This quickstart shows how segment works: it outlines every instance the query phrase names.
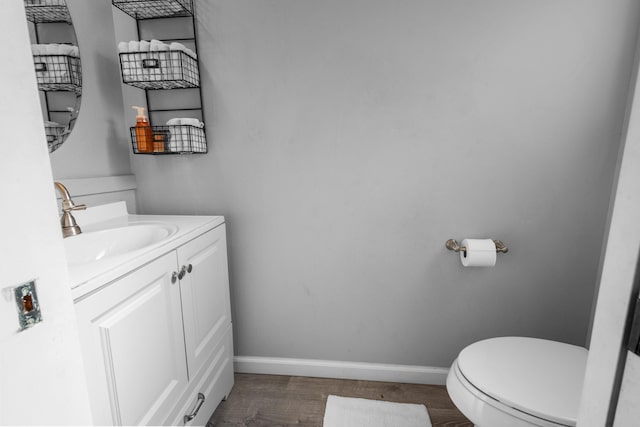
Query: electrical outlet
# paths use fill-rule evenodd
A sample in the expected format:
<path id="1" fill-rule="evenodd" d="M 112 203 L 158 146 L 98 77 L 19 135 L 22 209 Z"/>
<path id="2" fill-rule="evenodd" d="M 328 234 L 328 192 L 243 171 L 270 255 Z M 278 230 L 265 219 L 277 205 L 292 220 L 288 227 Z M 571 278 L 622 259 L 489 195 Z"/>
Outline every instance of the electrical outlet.
<path id="1" fill-rule="evenodd" d="M 14 288 L 14 295 L 17 308 L 20 327 L 20 330 L 24 330 L 33 326 L 42 321 L 41 313 L 36 291 L 35 280 L 19 285 Z"/>

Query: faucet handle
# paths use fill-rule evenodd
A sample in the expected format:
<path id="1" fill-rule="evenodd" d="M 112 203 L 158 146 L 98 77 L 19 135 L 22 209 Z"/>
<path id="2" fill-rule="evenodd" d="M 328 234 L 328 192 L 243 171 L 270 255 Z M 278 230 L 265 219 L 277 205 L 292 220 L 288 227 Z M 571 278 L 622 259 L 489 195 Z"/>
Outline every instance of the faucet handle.
<path id="1" fill-rule="evenodd" d="M 62 211 L 67 213 L 71 211 L 80 210 L 84 210 L 88 207 L 84 204 L 80 204 L 76 205 L 71 201 L 66 203 L 63 202 L 63 206 Z"/>
<path id="2" fill-rule="evenodd" d="M 78 205 L 74 205 L 69 207 L 68 210 L 86 210 L 87 206 L 84 204 L 80 204 Z"/>

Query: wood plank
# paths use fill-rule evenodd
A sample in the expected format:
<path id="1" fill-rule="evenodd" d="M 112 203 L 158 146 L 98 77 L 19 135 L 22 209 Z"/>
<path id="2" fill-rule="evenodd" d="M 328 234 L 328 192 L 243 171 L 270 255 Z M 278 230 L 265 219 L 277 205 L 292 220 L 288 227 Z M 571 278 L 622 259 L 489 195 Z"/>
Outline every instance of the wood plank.
<path id="1" fill-rule="evenodd" d="M 222 402 L 209 421 L 208 427 L 246 427 L 287 426 L 321 427 L 327 398 L 330 394 L 348 397 L 356 397 L 404 403 L 424 404 L 427 408 L 434 427 L 470 427 L 474 426 L 457 409 L 451 401 L 444 386 L 411 384 L 287 376 L 250 374 L 236 374 L 234 388 L 226 401 Z"/>

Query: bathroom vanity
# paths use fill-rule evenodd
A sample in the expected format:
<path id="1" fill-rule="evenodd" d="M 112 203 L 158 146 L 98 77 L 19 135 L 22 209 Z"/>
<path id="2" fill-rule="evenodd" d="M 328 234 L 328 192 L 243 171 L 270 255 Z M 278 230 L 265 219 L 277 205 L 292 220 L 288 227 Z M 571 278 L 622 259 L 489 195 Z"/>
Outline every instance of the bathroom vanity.
<path id="1" fill-rule="evenodd" d="M 233 385 L 233 356 L 225 225 L 223 216 L 162 216 L 128 215 L 123 204 L 113 204 L 88 212 L 86 218 L 76 215 L 84 234 L 65 239 L 69 269 L 94 423 L 98 425 L 205 425 L 217 406 L 229 393 Z"/>

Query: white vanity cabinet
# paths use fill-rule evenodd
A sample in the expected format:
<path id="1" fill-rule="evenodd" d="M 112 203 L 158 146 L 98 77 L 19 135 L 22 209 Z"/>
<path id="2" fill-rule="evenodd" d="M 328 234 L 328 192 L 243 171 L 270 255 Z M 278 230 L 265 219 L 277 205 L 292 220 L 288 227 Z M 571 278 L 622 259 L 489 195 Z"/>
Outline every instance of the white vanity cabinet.
<path id="1" fill-rule="evenodd" d="M 204 425 L 222 399 L 227 396 L 233 385 L 231 325 L 225 227 L 223 223 L 128 273 L 76 299 L 75 304 L 94 421 L 98 425 Z"/>

